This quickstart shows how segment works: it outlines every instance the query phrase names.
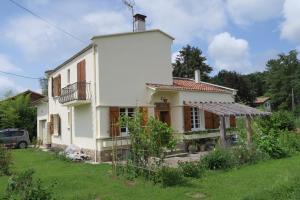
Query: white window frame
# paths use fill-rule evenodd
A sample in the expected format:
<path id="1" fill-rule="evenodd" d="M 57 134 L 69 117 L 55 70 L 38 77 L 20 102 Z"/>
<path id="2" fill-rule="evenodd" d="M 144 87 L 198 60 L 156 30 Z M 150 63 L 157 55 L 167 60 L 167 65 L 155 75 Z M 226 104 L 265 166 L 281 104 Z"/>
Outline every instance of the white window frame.
<path id="1" fill-rule="evenodd" d="M 202 114 L 201 110 L 197 107 L 191 107 L 191 111 L 190 109 L 191 115 L 191 130 L 193 131 L 197 131 L 202 130 Z M 198 127 L 196 128 L 195 129 L 196 125 L 196 114 L 197 112 L 198 120 Z"/>
<path id="2" fill-rule="evenodd" d="M 121 109 L 125 109 L 125 116 L 130 116 L 127 114 L 132 113 L 134 116 L 135 112 L 135 108 L 133 107 L 120 107 L 119 110 L 119 114 L 121 118 L 123 112 L 121 112 Z M 128 136 L 129 132 L 128 127 L 128 125 L 121 127 L 120 125 L 120 135 L 123 136 Z M 124 130 L 122 133 L 122 128 L 126 128 L 126 129 L 125 133 Z M 133 112 L 130 112 L 127 110 L 132 109 L 133 109 Z"/>

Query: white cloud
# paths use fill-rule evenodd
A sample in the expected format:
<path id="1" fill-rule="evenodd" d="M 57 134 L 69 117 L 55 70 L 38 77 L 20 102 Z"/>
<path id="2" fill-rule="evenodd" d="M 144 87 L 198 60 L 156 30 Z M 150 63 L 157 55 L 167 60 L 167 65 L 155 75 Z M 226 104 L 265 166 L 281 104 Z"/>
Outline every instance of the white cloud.
<path id="1" fill-rule="evenodd" d="M 292 42 L 295 42 L 298 46 L 300 43 L 300 17 L 300 1 L 298 0 L 286 0 L 284 4 L 283 14 L 284 18 L 284 20 L 281 26 L 281 38 L 286 39 Z"/>
<path id="2" fill-rule="evenodd" d="M 56 30 L 40 20 L 31 16 L 25 15 L 27 16 L 23 16 L 11 19 L 5 29 L 4 36 L 20 48 L 25 54 L 29 60 L 32 60 L 39 57 L 40 55 L 49 53 L 49 49 L 57 49 L 60 45 L 58 40 L 62 35 Z"/>
<path id="3" fill-rule="evenodd" d="M 246 40 L 242 39 L 238 39 L 232 36 L 227 32 L 224 32 L 219 34 L 215 36 L 209 45 L 208 50 L 209 55 L 214 61 L 215 66 L 219 69 L 234 70 L 240 72 L 248 72 L 251 65 L 249 58 L 249 48 L 248 43 Z"/>
<path id="4" fill-rule="evenodd" d="M 11 90 L 16 93 L 20 92 L 25 90 L 25 88 L 19 85 L 14 81 L 13 80 L 6 77 L 0 75 L 0 86 L 1 84 L 0 91 L 0 98 L 6 91 Z"/>
<path id="5" fill-rule="evenodd" d="M 196 39 L 206 39 L 213 35 L 217 32 L 221 30 L 225 27 L 227 23 L 227 19 L 224 7 L 224 2 L 221 0 L 202 0 L 200 3 L 199 0 L 184 0 L 186 1 L 178 0 L 167 1 L 157 0 L 148 1 L 142 0 L 136 0 L 136 5 L 144 14 L 148 15 L 148 21 L 147 25 L 150 25 L 150 28 L 158 28 L 163 30 L 170 34 L 176 38 L 175 43 L 184 44 L 188 43 Z"/>
<path id="6" fill-rule="evenodd" d="M 10 72 L 18 72 L 22 71 L 22 70 L 14 65 L 6 55 L 0 53 L 0 69 L 1 71 Z"/>
<path id="7" fill-rule="evenodd" d="M 94 35 L 101 34 L 117 33 L 119 32 L 130 31 L 132 30 L 130 21 L 128 19 L 124 14 L 120 12 L 108 11 L 102 11 L 104 12 L 90 13 L 82 17 L 84 18 L 83 19 L 82 23 L 86 28 L 87 26 L 89 32 Z"/>
<path id="8" fill-rule="evenodd" d="M 243 25 L 252 24 L 250 23 L 257 22 L 266 21 L 280 16 L 284 0 L 227 0 L 227 8 L 230 15 L 233 20 L 236 24 Z"/>
<path id="9" fill-rule="evenodd" d="M 171 60 L 173 64 L 175 62 L 178 55 L 179 55 L 179 51 L 175 51 L 177 52 L 173 52 L 171 56 Z"/>

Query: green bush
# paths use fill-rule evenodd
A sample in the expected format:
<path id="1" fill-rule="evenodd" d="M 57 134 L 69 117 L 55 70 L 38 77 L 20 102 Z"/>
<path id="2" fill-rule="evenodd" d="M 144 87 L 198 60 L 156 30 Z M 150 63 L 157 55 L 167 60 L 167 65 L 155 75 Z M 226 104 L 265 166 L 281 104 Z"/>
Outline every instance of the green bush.
<path id="1" fill-rule="evenodd" d="M 282 132 L 279 136 L 279 142 L 282 147 L 290 154 L 297 153 L 295 152 L 300 152 L 300 135 L 293 132 L 285 131 L 286 132 Z"/>
<path id="2" fill-rule="evenodd" d="M 5 147 L 3 146 L 5 145 L 0 144 L 0 176 L 3 175 L 10 175 L 10 166 L 12 162 L 11 154 L 10 150 Z"/>
<path id="3" fill-rule="evenodd" d="M 272 115 L 258 118 L 256 121 L 256 122 L 263 132 L 268 132 L 272 129 L 277 130 L 293 130 L 296 128 L 295 121 L 293 114 L 289 112 L 285 111 L 280 111 L 272 113 Z"/>
<path id="4" fill-rule="evenodd" d="M 199 166 L 199 162 L 179 162 L 178 164 L 180 169 L 182 170 L 184 176 L 187 177 L 197 178 L 201 177 L 202 173 L 203 175 L 204 169 L 200 164 Z"/>
<path id="5" fill-rule="evenodd" d="M 259 149 L 263 152 L 267 153 L 271 158 L 279 159 L 280 158 L 287 157 L 288 155 L 288 154 L 287 150 L 283 147 L 282 147 L 280 143 L 279 138 L 277 135 L 279 133 L 274 133 L 274 132 L 273 128 L 268 135 L 262 135 L 257 141 L 257 145 Z"/>
<path id="6" fill-rule="evenodd" d="M 183 173 L 180 169 L 176 168 L 166 167 L 162 167 L 158 172 L 158 178 L 159 182 L 161 182 L 164 187 L 170 186 L 181 185 L 185 183 L 186 181 L 183 175 Z"/>
<path id="7" fill-rule="evenodd" d="M 33 178 L 34 171 L 32 170 L 27 170 L 19 174 L 12 176 L 8 181 L 8 183 L 6 191 L 6 195 L 4 199 L 11 200 L 15 200 L 19 199 L 24 200 L 52 200 L 54 199 L 50 190 L 51 189 L 47 187 L 43 187 L 41 182 L 42 181 L 38 180 L 34 183 Z"/>
<path id="8" fill-rule="evenodd" d="M 240 145 L 232 148 L 232 153 L 236 163 L 239 165 L 249 164 L 253 164 L 257 163 L 262 160 L 265 160 L 269 158 L 269 155 L 265 153 L 254 147 L 249 148 L 245 145 Z"/>
<path id="9" fill-rule="evenodd" d="M 213 170 L 222 169 L 228 169 L 234 167 L 236 163 L 229 149 L 220 148 L 213 149 L 215 150 L 210 152 L 201 159 L 200 164 L 205 168 Z"/>

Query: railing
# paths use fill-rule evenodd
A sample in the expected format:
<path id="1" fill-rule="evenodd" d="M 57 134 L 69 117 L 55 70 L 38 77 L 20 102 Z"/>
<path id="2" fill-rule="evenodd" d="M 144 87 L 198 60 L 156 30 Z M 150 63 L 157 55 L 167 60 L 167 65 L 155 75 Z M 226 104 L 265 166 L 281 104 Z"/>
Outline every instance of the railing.
<path id="1" fill-rule="evenodd" d="M 83 82 L 78 82 L 68 85 L 61 90 L 61 94 L 59 97 L 59 103 L 64 104 L 72 101 L 81 100 L 89 100 L 91 99 L 90 84 L 91 83 Z"/>

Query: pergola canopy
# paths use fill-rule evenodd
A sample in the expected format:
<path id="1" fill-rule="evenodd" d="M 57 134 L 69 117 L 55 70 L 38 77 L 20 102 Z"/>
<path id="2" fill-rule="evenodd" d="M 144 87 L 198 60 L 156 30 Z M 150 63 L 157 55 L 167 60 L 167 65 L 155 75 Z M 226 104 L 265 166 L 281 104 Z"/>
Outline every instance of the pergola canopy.
<path id="1" fill-rule="evenodd" d="M 184 105 L 186 105 L 200 108 L 201 109 L 215 114 L 221 116 L 262 116 L 269 115 L 272 113 L 268 112 L 260 111 L 260 110 L 241 104 L 233 102 L 198 102 L 184 101 Z"/>

